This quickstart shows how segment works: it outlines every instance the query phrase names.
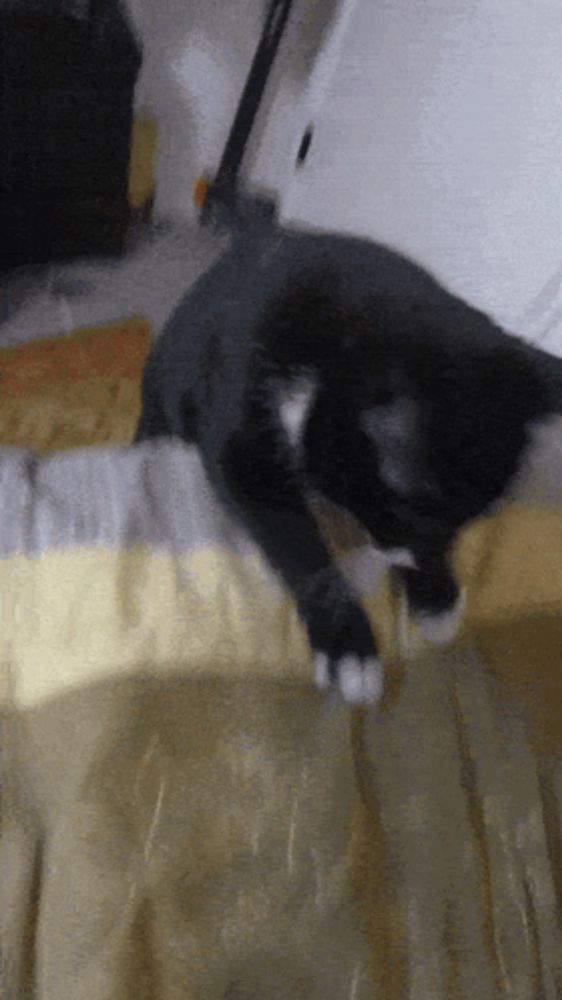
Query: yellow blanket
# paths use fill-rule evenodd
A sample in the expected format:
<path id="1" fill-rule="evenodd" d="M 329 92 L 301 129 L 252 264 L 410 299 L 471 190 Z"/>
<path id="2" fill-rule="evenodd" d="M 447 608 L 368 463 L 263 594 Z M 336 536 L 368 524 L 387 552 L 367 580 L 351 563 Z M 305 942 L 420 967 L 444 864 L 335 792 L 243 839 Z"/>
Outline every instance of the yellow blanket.
<path id="1" fill-rule="evenodd" d="M 394 596 L 384 581 L 364 601 L 382 636 L 389 665 L 385 698 L 376 712 L 351 711 L 318 695 L 312 688 L 306 643 L 293 609 L 256 553 L 226 527 L 208 495 L 196 460 L 178 450 L 153 456 L 169 470 L 142 510 L 121 504 L 129 476 L 137 491 L 153 481 L 132 449 L 94 450 L 27 465 L 24 455 L 0 450 L 1 519 L 10 515 L 19 543 L 6 541 L 0 568 L 0 692 L 4 749 L 0 872 L 3 963 L 7 997 L 80 998 L 280 998 L 452 1000 L 562 997 L 562 572 L 561 514 L 513 508 L 466 531 L 457 549 L 458 572 L 470 591 L 465 624 L 456 648 L 437 652 L 422 647 L 415 635 L 398 642 Z M 142 324 L 130 323 L 0 353 L 2 399 L 1 442 L 42 451 L 93 444 L 127 444 L 138 412 L 138 379 L 149 336 Z M 167 535 L 166 493 L 182 498 L 187 489 L 185 538 Z M 336 548 L 351 562 L 363 551 L 333 525 Z M 100 523 L 84 524 L 93 509 Z"/>

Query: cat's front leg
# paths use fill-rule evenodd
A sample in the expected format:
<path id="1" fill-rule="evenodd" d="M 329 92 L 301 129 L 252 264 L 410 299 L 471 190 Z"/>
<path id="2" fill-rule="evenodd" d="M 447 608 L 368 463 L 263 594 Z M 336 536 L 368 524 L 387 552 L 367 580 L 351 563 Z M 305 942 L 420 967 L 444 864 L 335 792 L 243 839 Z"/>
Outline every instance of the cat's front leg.
<path id="1" fill-rule="evenodd" d="M 219 450 L 204 449 L 208 474 L 222 502 L 232 511 L 261 549 L 271 565 L 280 575 L 293 595 L 312 648 L 317 683 L 319 687 L 338 686 L 345 700 L 354 703 L 375 703 L 382 691 L 382 670 L 370 624 L 354 593 L 334 563 L 322 539 L 286 453 L 265 421 L 255 418 L 247 431 L 239 430 L 229 435 Z"/>
<path id="2" fill-rule="evenodd" d="M 336 567 L 330 565 L 326 570 L 310 577 L 299 603 L 300 614 L 306 625 L 314 656 L 315 681 L 321 690 L 336 682 L 346 701 L 370 703 L 378 701 L 382 693 L 383 674 L 376 643 L 368 620 L 356 597 Z"/>

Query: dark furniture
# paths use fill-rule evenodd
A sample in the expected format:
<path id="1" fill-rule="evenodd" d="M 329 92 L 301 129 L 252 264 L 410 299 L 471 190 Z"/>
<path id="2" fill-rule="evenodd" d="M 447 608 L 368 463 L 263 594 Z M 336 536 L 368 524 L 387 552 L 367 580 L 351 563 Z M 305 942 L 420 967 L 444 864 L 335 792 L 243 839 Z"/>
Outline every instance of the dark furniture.
<path id="1" fill-rule="evenodd" d="M 0 273 L 18 266 L 42 263 L 80 255 L 117 253 L 122 248 L 128 220 L 127 185 L 134 81 L 140 64 L 140 52 L 119 11 L 117 0 L 91 3 L 86 16 L 76 17 L 55 13 L 57 5 L 0 12 Z"/>

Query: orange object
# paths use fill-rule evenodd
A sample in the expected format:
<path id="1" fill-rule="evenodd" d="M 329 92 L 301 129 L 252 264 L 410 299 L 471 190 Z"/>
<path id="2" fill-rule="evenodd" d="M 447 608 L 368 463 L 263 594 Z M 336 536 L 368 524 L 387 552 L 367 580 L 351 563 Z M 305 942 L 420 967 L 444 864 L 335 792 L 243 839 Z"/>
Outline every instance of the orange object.
<path id="1" fill-rule="evenodd" d="M 196 205 L 200 208 L 202 207 L 205 201 L 209 187 L 209 183 L 203 176 L 195 180 L 193 184 L 193 199 Z"/>
<path id="2" fill-rule="evenodd" d="M 37 454 L 96 445 L 119 446 L 131 443 L 140 409 L 140 388 L 142 367 L 150 346 L 150 329 L 141 318 L 130 317 L 120 322 L 101 327 L 78 330 L 71 335 L 42 340 L 12 348 L 0 350 L 0 445 L 29 448 Z"/>
<path id="3" fill-rule="evenodd" d="M 12 395 L 41 393 L 47 385 L 79 381 L 83 379 L 124 378 L 139 379 L 149 346 L 148 326 L 141 320 L 130 320 L 119 324 L 110 324 L 106 326 L 78 331 L 72 336 L 51 338 L 0 351 L 0 376 L 3 400 Z"/>

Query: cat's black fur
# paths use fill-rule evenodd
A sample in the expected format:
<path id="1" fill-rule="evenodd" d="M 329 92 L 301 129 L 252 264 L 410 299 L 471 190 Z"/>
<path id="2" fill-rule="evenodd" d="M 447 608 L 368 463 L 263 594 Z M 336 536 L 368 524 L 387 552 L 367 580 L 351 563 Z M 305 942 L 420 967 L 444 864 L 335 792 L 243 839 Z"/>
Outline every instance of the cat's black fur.
<path id="1" fill-rule="evenodd" d="M 267 228 L 242 235 L 183 299 L 151 353 L 144 372 L 142 413 L 136 440 L 171 434 L 198 445 L 209 477 L 220 499 L 245 527 L 293 593 L 322 674 L 335 681 L 344 666 L 374 670 L 377 643 L 353 591 L 332 562 L 309 509 L 308 498 L 313 490 L 354 514 L 382 549 L 407 549 L 416 566 L 400 569 L 410 608 L 415 615 L 434 615 L 453 609 L 459 593 L 449 565 L 449 550 L 458 530 L 500 498 L 516 473 L 533 424 L 562 409 L 562 362 L 504 333 L 486 316 L 444 289 L 423 269 L 389 249 L 363 239 Z M 295 445 L 280 414 L 292 382 L 303 379 L 309 387 L 309 407 Z M 367 700 L 376 693 L 372 681 L 362 693 Z"/>

